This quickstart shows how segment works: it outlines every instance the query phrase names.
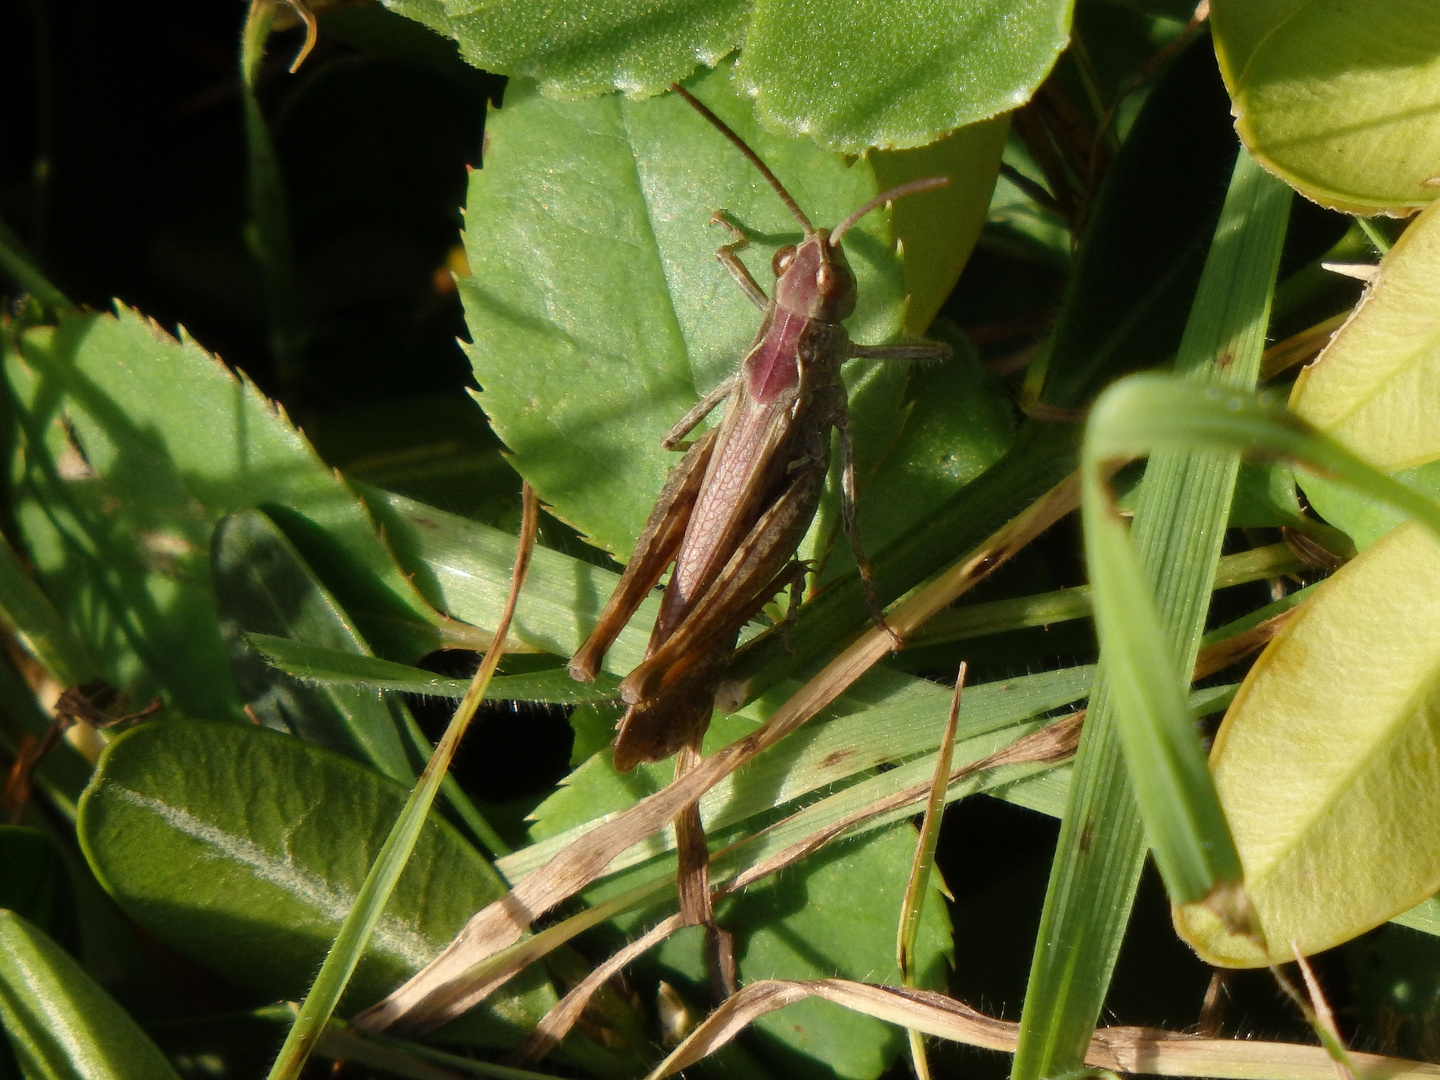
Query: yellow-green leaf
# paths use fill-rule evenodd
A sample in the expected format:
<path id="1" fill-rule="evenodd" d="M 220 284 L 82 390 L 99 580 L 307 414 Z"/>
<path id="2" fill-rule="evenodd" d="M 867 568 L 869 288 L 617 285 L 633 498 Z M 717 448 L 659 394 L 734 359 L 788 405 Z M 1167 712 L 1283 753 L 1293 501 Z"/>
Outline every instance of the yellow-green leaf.
<path id="1" fill-rule="evenodd" d="M 1210 767 L 1245 870 L 1245 886 L 1270 944 L 1268 955 L 1247 938 L 1227 934 L 1214 914 L 1196 904 L 1176 909 L 1176 928 L 1207 962 L 1226 967 L 1254 967 L 1293 959 L 1292 943 L 1306 955 L 1335 946 L 1414 906 L 1440 886 L 1440 687 L 1440 540 L 1413 522 L 1393 531 L 1328 580 L 1256 663 L 1235 699 L 1215 740 Z"/>
<path id="2" fill-rule="evenodd" d="M 1440 196 L 1440 4 L 1425 0 L 1213 0 L 1212 17 L 1217 53 L 1233 99 L 1239 135 L 1257 159 L 1309 198 L 1328 206 L 1359 212 L 1409 213 Z"/>
<path id="3" fill-rule="evenodd" d="M 1292 410 L 1382 469 L 1393 472 L 1440 458 L 1440 305 L 1440 206 L 1432 206 L 1407 229 L 1384 260 L 1369 292 L 1352 317 L 1339 330 L 1316 362 L 1301 373 L 1289 402 Z"/>

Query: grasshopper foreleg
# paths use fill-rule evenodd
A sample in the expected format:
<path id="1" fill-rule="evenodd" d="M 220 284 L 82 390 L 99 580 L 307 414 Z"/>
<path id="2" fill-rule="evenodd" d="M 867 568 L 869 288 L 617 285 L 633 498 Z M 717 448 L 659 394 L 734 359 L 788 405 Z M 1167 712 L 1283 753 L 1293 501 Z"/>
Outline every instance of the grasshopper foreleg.
<path id="1" fill-rule="evenodd" d="M 841 497 L 842 527 L 849 541 L 860 575 L 865 605 L 874 624 L 890 637 L 894 650 L 903 648 L 903 641 L 885 620 L 874 582 L 873 568 L 863 549 L 858 532 L 857 507 L 858 486 L 852 433 L 850 428 L 848 412 L 842 409 L 835 416 L 841 459 Z"/>
<path id="2" fill-rule="evenodd" d="M 749 240 L 746 234 L 725 215 L 724 211 L 716 210 L 712 216 L 711 223 L 723 225 L 735 238 L 733 243 L 722 246 L 716 253 L 716 258 L 726 269 L 756 307 L 763 310 L 768 306 L 768 299 L 763 290 L 754 279 L 736 253 L 748 245 Z"/>

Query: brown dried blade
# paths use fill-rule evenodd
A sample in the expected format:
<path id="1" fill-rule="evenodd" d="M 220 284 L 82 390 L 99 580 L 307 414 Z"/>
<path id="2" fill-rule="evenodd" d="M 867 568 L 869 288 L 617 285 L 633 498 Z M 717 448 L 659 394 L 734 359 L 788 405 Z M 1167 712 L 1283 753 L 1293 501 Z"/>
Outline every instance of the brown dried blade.
<path id="1" fill-rule="evenodd" d="M 833 979 L 806 981 L 763 980 L 746 986 L 702 1022 L 647 1079 L 656 1080 L 675 1074 L 717 1050 L 760 1016 L 814 996 L 871 1016 L 944 1039 L 994 1050 L 1014 1052 L 1019 1025 L 990 1017 L 939 993 Z M 1247 1040 L 1209 1039 L 1157 1029 L 1116 1026 L 1095 1031 L 1084 1059 L 1090 1065 L 1118 1072 L 1255 1080 L 1259 1077 L 1283 1077 L 1287 1080 L 1333 1080 L 1333 1063 L 1322 1047 Z M 1392 1080 L 1438 1080 L 1440 1066 L 1358 1052 L 1350 1057 L 1360 1074 Z"/>

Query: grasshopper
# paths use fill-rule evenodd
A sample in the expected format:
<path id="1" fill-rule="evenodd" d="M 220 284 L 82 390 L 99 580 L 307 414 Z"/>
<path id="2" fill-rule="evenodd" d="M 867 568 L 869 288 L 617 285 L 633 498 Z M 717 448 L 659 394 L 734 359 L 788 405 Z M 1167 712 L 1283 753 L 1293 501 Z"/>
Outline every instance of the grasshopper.
<path id="1" fill-rule="evenodd" d="M 740 631 L 787 584 L 797 589 L 805 568 L 793 559 L 818 507 L 829 466 L 831 428 L 837 431 L 842 463 L 842 524 L 854 550 L 872 617 L 883 627 L 870 567 L 857 538 L 855 465 L 842 363 L 851 358 L 926 360 L 949 358 L 950 347 L 935 342 L 863 347 L 851 342 L 842 323 L 856 307 L 856 282 L 839 241 L 863 216 L 895 198 L 944 185 L 945 177 L 911 182 L 869 200 L 832 230 L 816 229 L 757 153 L 718 116 L 678 85 L 673 88 L 736 146 L 760 172 L 804 231 L 802 241 L 779 249 L 772 260 L 774 283 L 768 298 L 735 253 L 746 243 L 744 234 L 717 212 L 712 221 L 728 226 L 737 240 L 718 249 L 717 258 L 763 315 L 757 335 L 735 374 L 708 394 L 670 430 L 662 445 L 673 450 L 723 401 L 724 420 L 693 443 L 672 470 L 622 576 L 590 636 L 568 663 L 572 678 L 590 682 L 615 638 L 672 561 L 674 565 L 644 661 L 621 682 L 626 707 L 613 748 L 617 770 L 666 759 L 684 748 L 697 752 Z"/>

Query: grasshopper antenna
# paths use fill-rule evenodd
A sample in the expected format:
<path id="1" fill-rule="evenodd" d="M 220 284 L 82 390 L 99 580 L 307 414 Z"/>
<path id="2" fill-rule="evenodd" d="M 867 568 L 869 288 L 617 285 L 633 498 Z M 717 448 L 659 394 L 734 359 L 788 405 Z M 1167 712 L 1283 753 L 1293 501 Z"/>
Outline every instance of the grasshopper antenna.
<path id="1" fill-rule="evenodd" d="M 678 83 L 673 83 L 670 89 L 682 97 L 735 145 L 760 172 L 802 227 L 807 238 L 815 234 L 814 227 L 795 201 L 769 168 L 749 145 L 725 122 Z"/>
<path id="2" fill-rule="evenodd" d="M 904 196 L 947 186 L 950 178 L 941 176 L 915 180 L 881 193 L 868 201 L 839 224 L 830 234 L 829 243 L 832 248 L 837 247 L 843 235 L 869 212 L 887 203 Z"/>

